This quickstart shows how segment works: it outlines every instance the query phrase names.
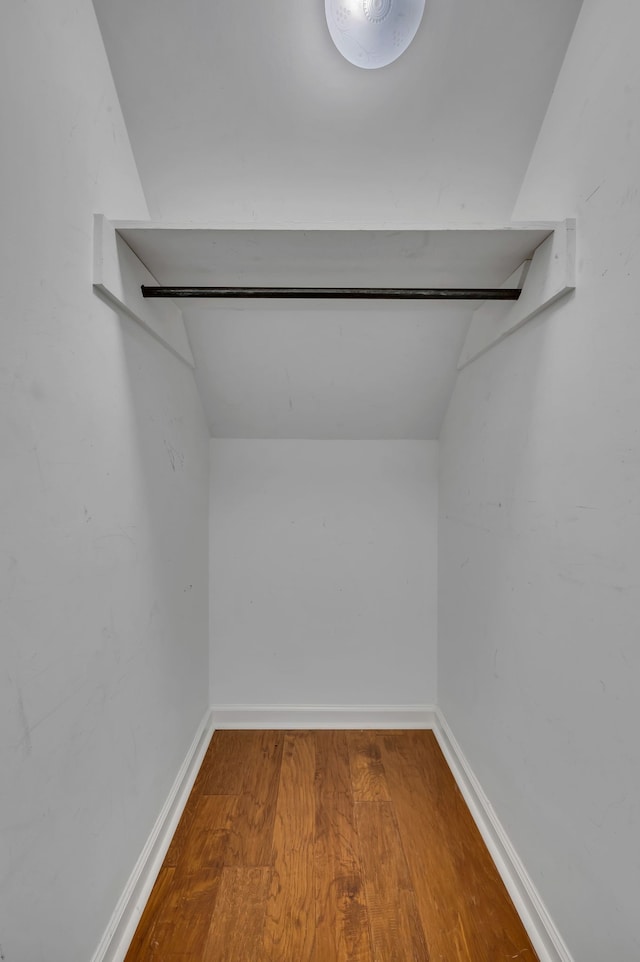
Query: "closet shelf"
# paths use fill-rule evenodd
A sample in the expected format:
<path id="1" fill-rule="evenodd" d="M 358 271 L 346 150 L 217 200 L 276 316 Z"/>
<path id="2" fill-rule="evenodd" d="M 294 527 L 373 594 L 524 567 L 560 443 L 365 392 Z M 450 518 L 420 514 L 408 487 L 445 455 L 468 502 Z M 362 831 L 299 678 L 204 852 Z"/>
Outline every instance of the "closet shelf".
<path id="1" fill-rule="evenodd" d="M 227 299 L 281 298 L 363 300 L 466 300 L 475 311 L 460 362 L 461 367 L 575 287 L 575 222 L 514 223 L 506 225 L 430 226 L 422 230 L 232 229 L 209 226 L 109 220 L 96 214 L 94 237 L 94 289 L 105 299 L 134 318 L 188 363 L 193 363 L 178 302 L 185 298 L 200 309 L 215 309 Z"/>

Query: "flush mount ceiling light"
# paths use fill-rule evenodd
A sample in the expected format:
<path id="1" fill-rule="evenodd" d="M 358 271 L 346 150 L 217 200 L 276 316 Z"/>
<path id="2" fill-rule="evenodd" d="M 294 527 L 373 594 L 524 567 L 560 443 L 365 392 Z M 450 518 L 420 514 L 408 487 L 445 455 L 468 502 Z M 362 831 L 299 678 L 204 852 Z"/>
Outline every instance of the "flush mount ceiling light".
<path id="1" fill-rule="evenodd" d="M 423 16 L 425 0 L 325 0 L 325 10 L 328 27 L 332 40 L 341 54 L 354 65 L 369 69 L 382 67 L 396 60 L 407 48 L 415 36 Z"/>

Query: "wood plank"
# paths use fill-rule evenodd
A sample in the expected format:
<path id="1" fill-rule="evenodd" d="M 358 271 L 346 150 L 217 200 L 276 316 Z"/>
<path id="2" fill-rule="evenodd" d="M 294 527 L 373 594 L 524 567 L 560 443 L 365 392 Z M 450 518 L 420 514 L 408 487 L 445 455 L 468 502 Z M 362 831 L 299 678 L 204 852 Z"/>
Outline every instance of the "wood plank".
<path id="1" fill-rule="evenodd" d="M 225 868 L 217 900 L 201 962 L 258 962 L 263 959 L 263 929 L 266 904 L 271 878 L 271 870 L 267 868 Z"/>
<path id="2" fill-rule="evenodd" d="M 176 866 L 175 880 L 208 869 L 222 870 L 237 800 L 234 796 L 219 795 L 199 796 L 196 802 L 192 822 L 185 836 Z"/>
<path id="3" fill-rule="evenodd" d="M 205 778 L 211 767 L 211 760 L 215 750 L 213 740 L 214 732 L 211 736 L 200 767 L 193 785 L 191 795 L 198 796 L 203 793 L 203 783 Z"/>
<path id="4" fill-rule="evenodd" d="M 366 731 L 355 731 L 347 733 L 353 794 L 355 802 L 372 801 L 390 801 L 390 796 L 379 744 L 377 738 L 374 733 Z"/>
<path id="5" fill-rule="evenodd" d="M 387 802 L 360 802 L 355 807 L 356 820 L 362 853 L 366 899 L 371 926 L 375 962 L 429 962 L 429 954 L 417 907 L 416 901 L 391 803 Z"/>
<path id="6" fill-rule="evenodd" d="M 208 935 L 210 919 L 201 916 L 189 916 L 178 913 L 172 922 L 157 923 L 151 941 L 150 955 L 141 957 L 140 962 L 195 962 L 202 958 Z"/>
<path id="7" fill-rule="evenodd" d="M 206 945 L 223 875 L 222 863 L 219 868 L 196 871 L 177 879 L 174 875 L 174 886 L 166 898 L 151 937 L 151 958 L 160 962 L 173 962 L 178 959 L 191 958 L 200 959 Z"/>
<path id="8" fill-rule="evenodd" d="M 245 764 L 246 754 L 250 749 L 255 733 L 250 731 L 238 731 L 224 730 L 214 732 L 206 760 L 206 771 L 202 781 L 201 793 L 205 795 L 242 795 L 245 773 Z"/>
<path id="9" fill-rule="evenodd" d="M 316 763 L 315 778 L 317 794 L 321 797 L 343 794 L 353 798 L 347 732 L 327 730 L 315 732 L 315 743 Z"/>
<path id="10" fill-rule="evenodd" d="M 418 907 L 432 959 L 450 962 L 495 962 L 499 959 L 526 959 L 533 962 L 537 956 L 435 739 L 433 733 L 424 731 L 399 734 L 388 732 L 380 737 L 398 824 L 415 888 Z"/>
<path id="11" fill-rule="evenodd" d="M 163 907 L 171 890 L 174 872 L 172 866 L 161 869 L 146 905 L 125 958 L 125 962 L 146 962 L 151 955 L 152 949 L 151 941 L 154 929 L 158 921 L 161 908 Z"/>
<path id="12" fill-rule="evenodd" d="M 163 862 L 163 867 L 175 867 L 178 863 L 194 823 L 196 815 L 198 803 L 200 796 L 196 791 L 196 787 L 194 785 L 166 854 L 165 858 Z"/>
<path id="13" fill-rule="evenodd" d="M 312 732 L 289 732 L 285 734 L 273 837 L 273 871 L 266 911 L 264 931 L 264 945 L 266 956 L 271 962 L 308 962 L 312 958 L 315 929 L 314 877 L 314 838 L 315 818 L 314 783 L 315 765 L 314 736 Z"/>
<path id="14" fill-rule="evenodd" d="M 348 746 L 345 733 L 325 731 L 315 733 L 316 753 L 316 770 L 315 777 L 316 799 L 315 861 L 316 938 L 314 959 L 319 962 L 373 962 L 368 914 L 366 908 L 350 778 Z"/>
<path id="15" fill-rule="evenodd" d="M 211 738 L 188 799 L 164 860 L 163 867 L 171 867 L 176 865 L 194 818 L 197 801 L 202 793 L 203 784 L 209 770 L 212 750 L 212 741 Z"/>
<path id="16" fill-rule="evenodd" d="M 237 802 L 226 855 L 226 865 L 231 866 L 271 866 L 273 851 L 273 834 L 284 737 L 282 732 L 258 731 L 249 733 L 253 736 L 246 746 L 247 752 L 244 758 L 244 776 L 243 791 Z"/>
<path id="17" fill-rule="evenodd" d="M 161 962 L 180 962 L 184 959 L 199 959 L 204 951 L 222 877 L 230 829 L 237 800 L 235 796 L 198 796 L 194 802 L 192 820 L 184 836 L 176 866 L 172 870 L 172 884 L 157 912 L 157 919 L 150 942 L 150 960 Z"/>

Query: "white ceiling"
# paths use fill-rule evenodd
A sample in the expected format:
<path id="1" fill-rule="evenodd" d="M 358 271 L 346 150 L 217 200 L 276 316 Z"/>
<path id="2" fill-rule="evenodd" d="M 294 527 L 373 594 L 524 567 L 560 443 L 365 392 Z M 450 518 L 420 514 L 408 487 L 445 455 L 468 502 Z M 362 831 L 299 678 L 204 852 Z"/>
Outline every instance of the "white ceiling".
<path id="1" fill-rule="evenodd" d="M 256 0 L 226 3 L 201 0 L 93 0 L 152 217 L 182 221 L 213 222 L 223 226 L 304 226 L 407 227 L 447 221 L 508 220 L 582 0 L 428 0 L 422 25 L 407 52 L 394 63 L 379 70 L 362 70 L 346 62 L 332 45 L 324 18 L 324 0 Z"/>
<path id="2" fill-rule="evenodd" d="M 361 71 L 341 58 L 330 41 L 324 18 L 324 0 L 277 0 L 221 3 L 207 0 L 93 0 L 150 210 L 155 220 L 199 223 L 228 229 L 289 227 L 421 230 L 431 223 L 508 223 L 582 0 L 427 0 L 425 16 L 415 41 L 398 61 L 380 70 Z M 273 301 L 206 306 L 192 302 L 184 312 L 197 366 L 196 375 L 213 437 L 389 438 L 437 438 L 456 374 L 456 363 L 470 317 L 469 305 L 341 302 L 328 305 Z M 322 283 L 319 276 L 308 276 L 297 283 Z M 262 283 L 278 283 L 272 272 Z"/>

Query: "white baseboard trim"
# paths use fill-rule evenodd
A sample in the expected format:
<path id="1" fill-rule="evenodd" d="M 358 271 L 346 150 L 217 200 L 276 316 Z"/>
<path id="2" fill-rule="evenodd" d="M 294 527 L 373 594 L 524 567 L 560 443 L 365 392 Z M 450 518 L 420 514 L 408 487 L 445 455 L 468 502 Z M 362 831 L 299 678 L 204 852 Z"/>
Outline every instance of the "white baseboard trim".
<path id="1" fill-rule="evenodd" d="M 208 710 L 198 728 L 197 732 L 177 775 L 167 798 L 128 881 L 95 953 L 91 962 L 123 962 L 145 906 L 192 788 L 213 732 L 212 713 Z"/>
<path id="2" fill-rule="evenodd" d="M 415 728 L 432 729 L 436 718 L 435 705 L 357 705 L 353 706 L 325 705 L 306 706 L 284 705 L 219 705 L 212 708 L 213 723 L 216 729 L 391 729 Z"/>
<path id="3" fill-rule="evenodd" d="M 439 708 L 435 709 L 434 733 L 462 794 L 520 916 L 530 938 L 542 962 L 574 962 L 570 953 L 489 800 Z"/>

